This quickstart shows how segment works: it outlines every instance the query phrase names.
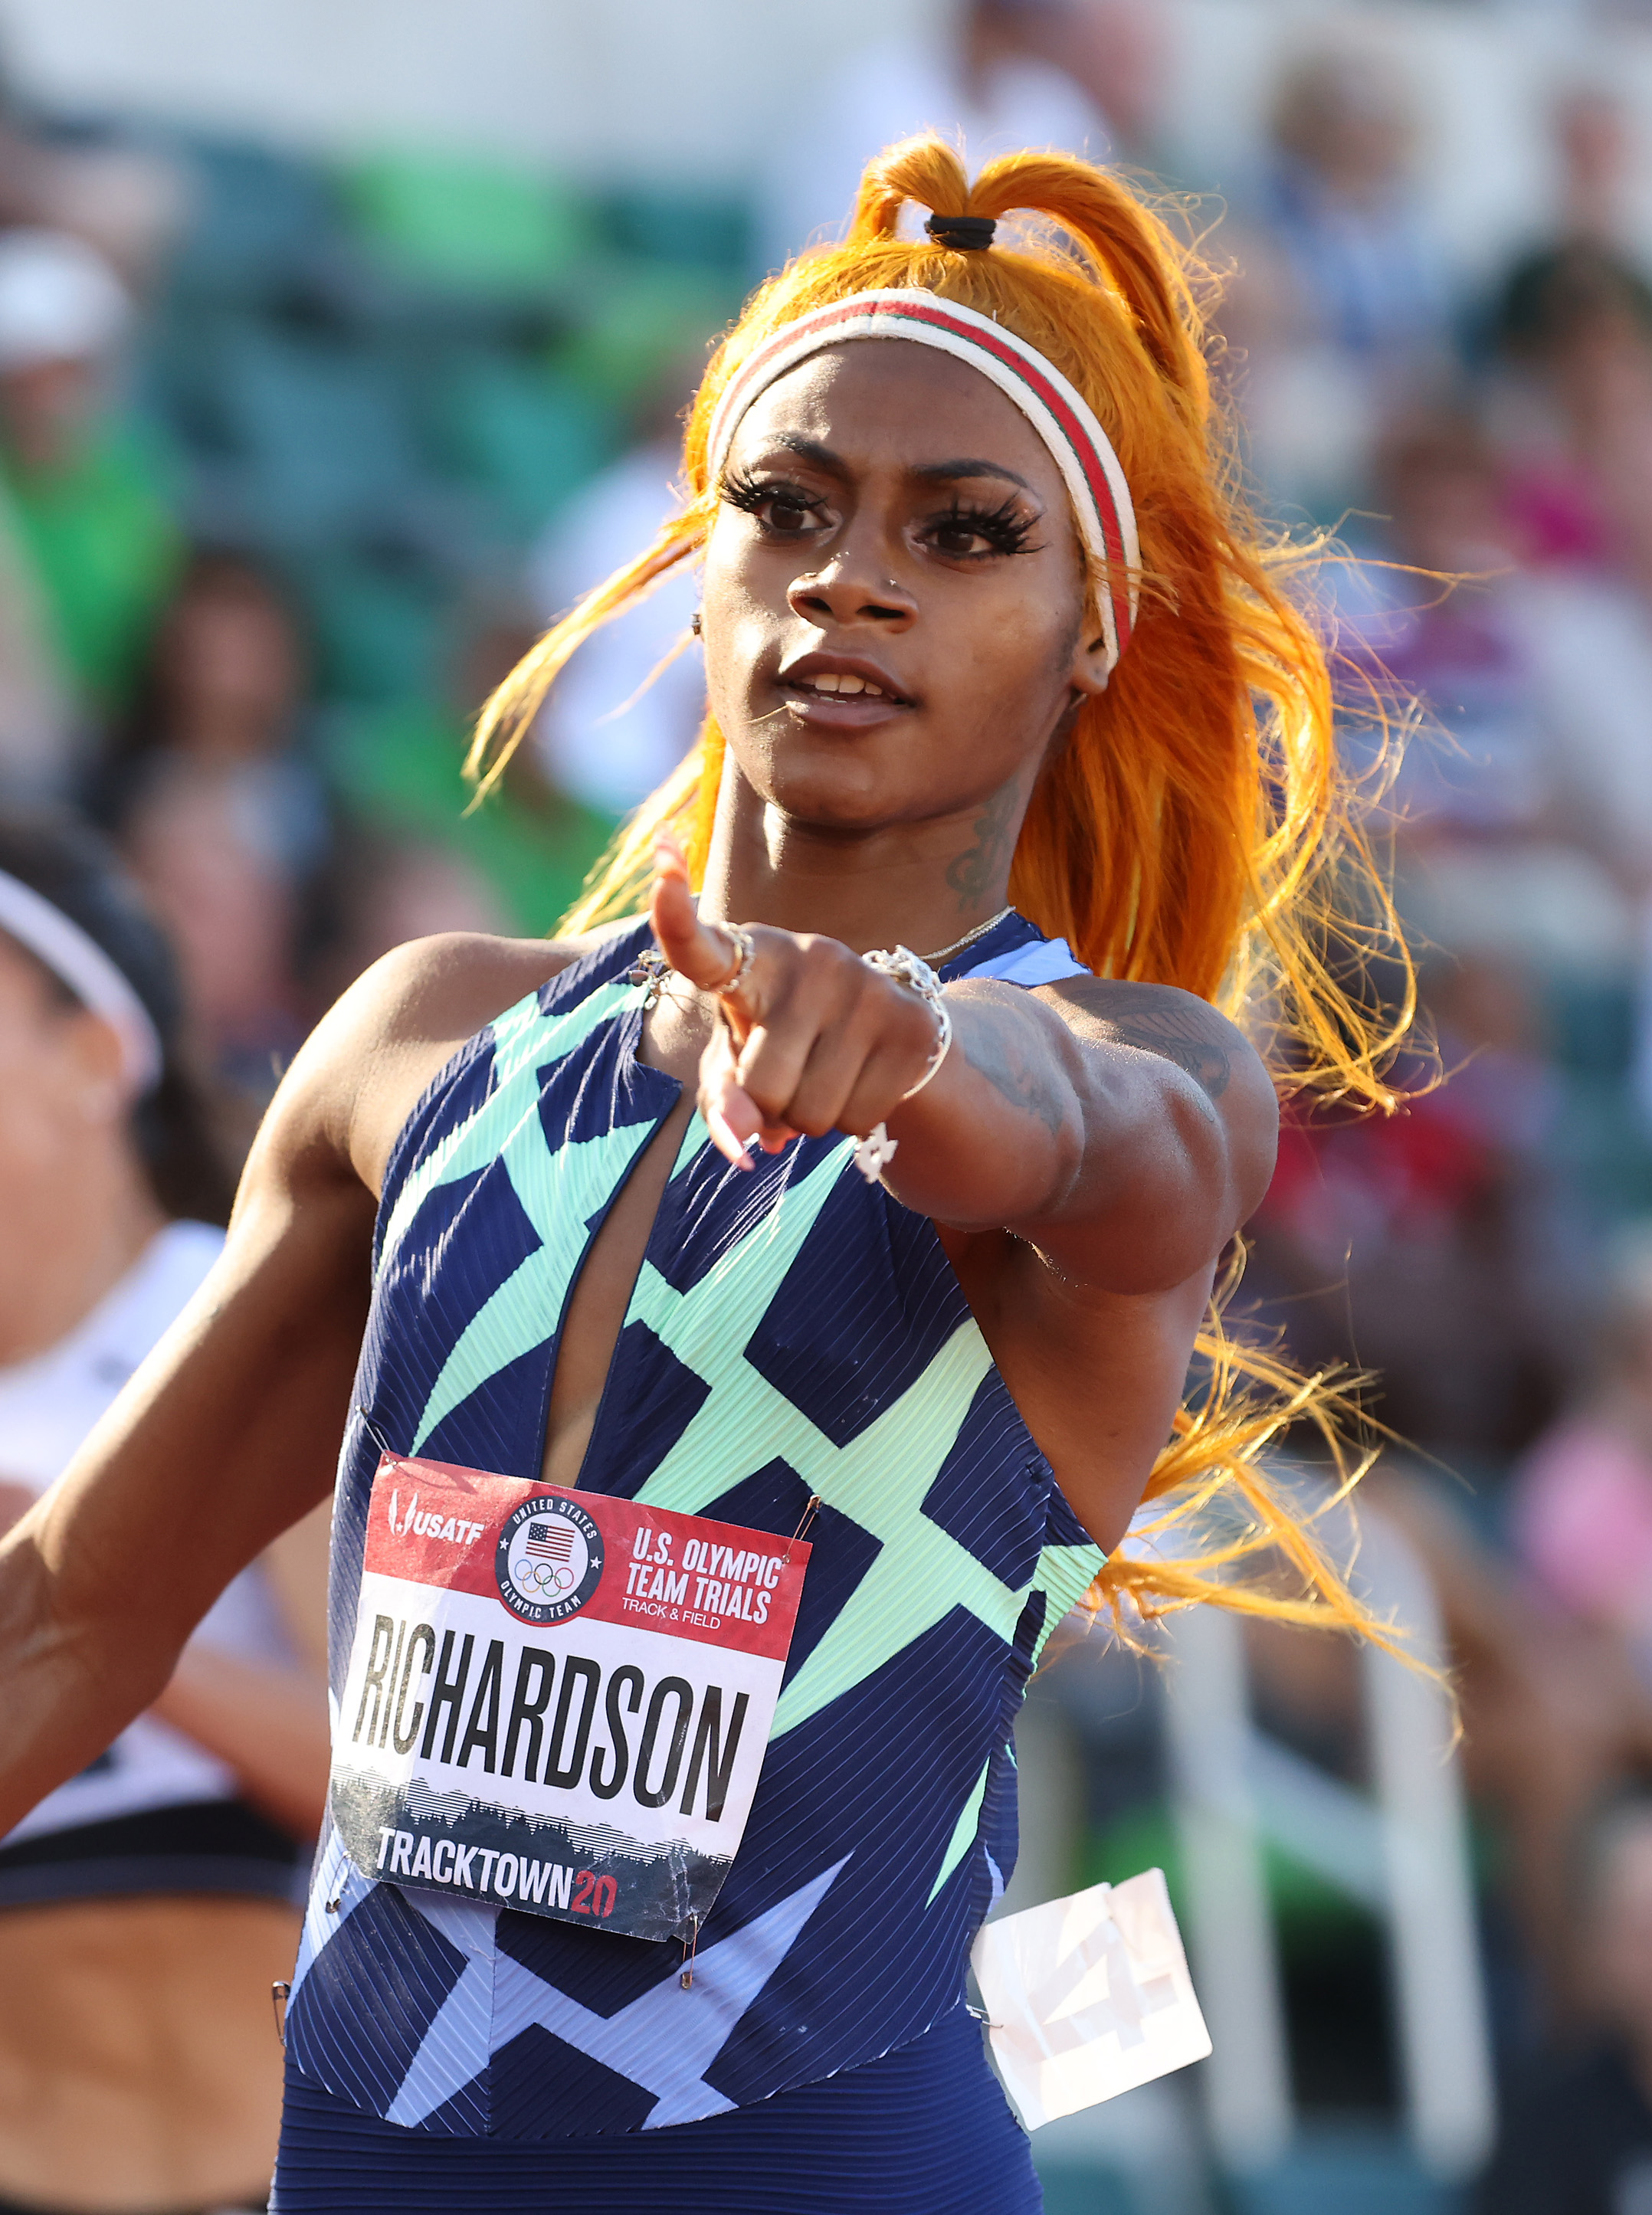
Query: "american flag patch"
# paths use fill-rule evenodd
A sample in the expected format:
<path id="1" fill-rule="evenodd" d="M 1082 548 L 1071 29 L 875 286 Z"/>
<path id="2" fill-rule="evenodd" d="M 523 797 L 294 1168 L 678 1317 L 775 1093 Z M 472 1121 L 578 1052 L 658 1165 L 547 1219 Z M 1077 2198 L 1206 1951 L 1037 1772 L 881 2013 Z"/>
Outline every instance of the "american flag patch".
<path id="1" fill-rule="evenodd" d="M 570 1526 L 559 1519 L 556 1523 L 534 1522 L 529 1523 L 524 1550 L 526 1554 L 565 1565 L 571 1561 L 574 1533 Z"/>

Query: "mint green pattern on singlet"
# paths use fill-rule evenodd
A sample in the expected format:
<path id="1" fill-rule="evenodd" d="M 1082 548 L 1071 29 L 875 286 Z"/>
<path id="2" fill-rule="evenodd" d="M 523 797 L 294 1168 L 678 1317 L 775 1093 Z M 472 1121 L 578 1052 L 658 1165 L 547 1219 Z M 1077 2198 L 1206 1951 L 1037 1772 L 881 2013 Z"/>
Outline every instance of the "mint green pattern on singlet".
<path id="1" fill-rule="evenodd" d="M 1035 1667 L 1051 1635 L 1064 1618 L 1081 1601 L 1108 1557 L 1102 1549 L 1094 1545 L 1053 1545 L 1044 1548 L 1033 1579 L 1033 1587 L 1046 1593 L 1047 1607 L 1043 1628 L 1032 1652 Z M 992 1763 L 988 1759 L 961 1811 L 949 1843 L 938 1867 L 930 1894 L 930 1905 L 973 1844 L 978 1830 Z"/>
<path id="2" fill-rule="evenodd" d="M 601 1023 L 624 1011 L 637 995 L 624 985 L 601 986 L 568 1014 L 547 1019 L 535 993 L 519 1003 L 494 1024 L 495 1089 L 467 1121 L 445 1136 L 410 1175 L 398 1196 L 382 1242 L 381 1271 L 432 1189 L 501 1163 L 525 1214 L 541 1242 L 476 1316 L 452 1349 L 421 1414 L 411 1450 L 417 1453 L 443 1419 L 490 1377 L 544 1342 L 560 1314 L 586 1244 L 585 1219 L 605 1204 L 654 1132 L 647 1121 L 549 1150 L 538 1114 L 539 1071 Z"/>
<path id="3" fill-rule="evenodd" d="M 992 1358 L 973 1320 L 961 1324 L 902 1396 L 848 1445 L 838 1446 L 744 1359 L 744 1351 L 841 1175 L 857 1174 L 848 1138 L 796 1181 L 788 1181 L 771 1211 L 687 1292 L 679 1292 L 645 1259 L 624 1319 L 646 1324 L 709 1389 L 702 1405 L 636 1495 L 642 1501 L 694 1514 L 722 1495 L 760 1438 L 764 1457 L 783 1456 L 812 1492 L 877 1539 L 880 1549 L 861 1583 L 782 1696 L 771 1736 L 782 1738 L 875 1672 L 960 1605 L 1010 1644 L 1025 1600 L 921 1510 Z M 539 1072 L 593 1031 L 637 1006 L 642 988 L 609 983 L 563 1014 L 545 1017 L 534 994 L 500 1017 L 494 1027 L 495 1089 L 408 1175 L 387 1224 L 382 1254 L 389 1257 L 433 1188 L 501 1163 L 540 1244 L 493 1295 L 455 1343 L 419 1420 L 415 1451 L 481 1383 L 544 1341 L 561 1313 L 586 1242 L 586 1225 L 607 1203 L 657 1126 L 646 1120 L 550 1150 L 538 1114 Z M 1044 1637 L 1086 1589 L 1105 1557 L 1096 1546 L 1047 1546 L 1032 1580 L 1047 1597 Z M 986 1773 L 963 1815 L 939 1884 L 967 1849 L 980 1809 Z M 708 1142 L 697 1113 L 685 1134 L 674 1175 Z"/>

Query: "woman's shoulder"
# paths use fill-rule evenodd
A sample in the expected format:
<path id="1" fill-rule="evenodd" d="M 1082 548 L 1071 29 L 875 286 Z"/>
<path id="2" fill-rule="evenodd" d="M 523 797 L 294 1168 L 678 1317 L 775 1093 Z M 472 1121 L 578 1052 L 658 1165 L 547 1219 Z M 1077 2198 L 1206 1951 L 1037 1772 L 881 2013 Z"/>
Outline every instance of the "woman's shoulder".
<path id="1" fill-rule="evenodd" d="M 541 940 L 513 939 L 470 932 L 446 933 L 408 942 L 382 957 L 344 997 L 358 998 L 357 1014 L 363 1028 L 384 1044 L 436 1040 L 463 1042 L 522 1000 L 602 951 L 635 926 L 622 923 L 575 937 Z"/>
<path id="2" fill-rule="evenodd" d="M 294 1119 L 293 1137 L 324 1135 L 375 1193 L 398 1134 L 427 1090 L 470 1042 L 513 1009 L 581 966 L 601 972 L 601 956 L 636 930 L 635 923 L 621 923 L 581 936 L 552 940 L 515 940 L 475 933 L 448 933 L 410 942 L 384 955 L 350 987 L 319 1025 L 295 1062 L 277 1106 Z"/>

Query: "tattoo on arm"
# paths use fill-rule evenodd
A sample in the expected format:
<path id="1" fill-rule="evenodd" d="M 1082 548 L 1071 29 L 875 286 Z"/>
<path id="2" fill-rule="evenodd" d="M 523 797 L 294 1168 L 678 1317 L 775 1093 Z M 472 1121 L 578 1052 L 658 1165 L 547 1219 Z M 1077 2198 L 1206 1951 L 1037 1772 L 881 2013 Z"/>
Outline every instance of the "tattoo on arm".
<path id="1" fill-rule="evenodd" d="M 1229 1028 L 1223 1018 L 1198 998 L 1175 988 L 1147 984 L 1102 985 L 1084 996 L 1083 1003 L 1102 1023 L 1115 1041 L 1170 1061 L 1193 1078 L 1213 1102 L 1225 1091 L 1231 1072 Z"/>
<path id="2" fill-rule="evenodd" d="M 967 1060 L 1010 1105 L 1041 1121 L 1053 1136 L 1059 1136 L 1064 1124 L 1060 1105 L 1018 1050 L 1013 1040 L 1005 1040 L 993 1026 L 984 1026 L 978 1029 L 973 1026 L 959 1038 Z"/>
<path id="3" fill-rule="evenodd" d="M 1007 865 L 1013 849 L 1019 793 L 1018 781 L 1012 777 L 991 796 L 973 825 L 977 843 L 955 856 L 946 871 L 947 883 L 958 895 L 961 911 L 982 904 Z"/>

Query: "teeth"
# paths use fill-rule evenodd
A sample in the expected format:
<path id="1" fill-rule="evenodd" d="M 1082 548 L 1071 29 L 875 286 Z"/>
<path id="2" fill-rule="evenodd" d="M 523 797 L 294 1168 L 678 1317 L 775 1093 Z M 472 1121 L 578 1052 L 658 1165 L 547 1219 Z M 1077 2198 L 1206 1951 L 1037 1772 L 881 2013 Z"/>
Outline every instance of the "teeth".
<path id="1" fill-rule="evenodd" d="M 853 673 L 822 672 L 804 682 L 808 688 L 829 694 L 849 695 L 864 694 L 876 697 L 888 696 L 881 687 Z"/>

